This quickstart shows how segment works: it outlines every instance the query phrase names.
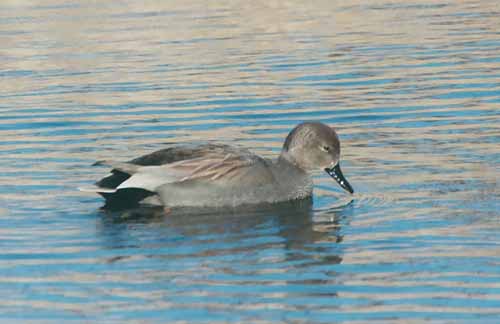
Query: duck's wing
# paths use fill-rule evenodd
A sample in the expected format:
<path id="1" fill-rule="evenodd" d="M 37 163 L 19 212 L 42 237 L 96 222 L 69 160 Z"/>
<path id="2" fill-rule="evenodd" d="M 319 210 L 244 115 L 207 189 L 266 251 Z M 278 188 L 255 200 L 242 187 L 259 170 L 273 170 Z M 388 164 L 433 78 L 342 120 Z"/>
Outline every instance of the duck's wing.
<path id="1" fill-rule="evenodd" d="M 134 159 L 127 162 L 129 168 L 133 167 L 133 165 L 140 166 L 159 166 L 182 161 L 186 161 L 206 156 L 211 153 L 218 153 L 222 155 L 234 151 L 230 146 L 218 144 L 209 144 L 190 147 L 183 146 L 166 148 Z M 95 188 L 112 189 L 116 188 L 130 177 L 131 173 L 118 166 L 117 162 L 109 163 L 111 161 L 98 161 L 93 165 L 107 165 L 111 164 L 112 167 L 117 166 L 117 168 L 113 168 L 110 174 L 95 183 Z M 122 168 L 124 165 L 122 162 Z"/>
<path id="2" fill-rule="evenodd" d="M 218 144 L 203 144 L 205 145 L 191 146 L 176 146 L 163 149 L 154 152 L 134 159 L 128 162 L 133 164 L 145 166 L 156 166 L 173 163 L 175 162 L 193 159 L 202 157 L 212 153 L 217 153 L 223 155 L 236 150 L 228 145 Z"/>
<path id="3" fill-rule="evenodd" d="M 233 153 L 221 152 L 211 152 L 200 157 L 178 161 L 157 166 L 139 166 L 127 163 L 112 164 L 112 162 L 108 163 L 117 170 L 130 174 L 129 178 L 116 187 L 117 190 L 128 188 L 138 188 L 147 190 L 153 192 L 159 187 L 168 184 L 198 181 L 208 183 L 215 183 L 220 181 L 229 182 L 237 181 L 242 176 L 246 174 L 249 169 L 253 167 L 259 162 L 260 158 L 250 155 L 242 155 Z"/>

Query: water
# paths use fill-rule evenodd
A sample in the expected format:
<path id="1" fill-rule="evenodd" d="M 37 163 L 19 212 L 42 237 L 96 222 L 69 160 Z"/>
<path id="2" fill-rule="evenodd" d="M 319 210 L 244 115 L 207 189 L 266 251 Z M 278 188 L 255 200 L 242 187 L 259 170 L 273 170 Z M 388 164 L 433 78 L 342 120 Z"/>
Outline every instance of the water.
<path id="1" fill-rule="evenodd" d="M 333 323 L 375 322 L 496 323 L 500 322 L 500 145 L 500 7 L 497 1 L 413 2 L 372 1 L 266 2 L 227 1 L 161 2 L 115 1 L 111 2 L 25 1 L 7 0 L 0 4 L 0 246 L 0 321 L 88 322 Z M 316 190 L 312 206 L 307 204 L 241 211 L 163 214 L 156 212 L 113 214 L 100 211 L 101 198 L 75 190 L 106 174 L 107 169 L 90 166 L 94 161 L 113 158 L 125 160 L 174 144 L 212 140 L 242 146 L 268 157 L 277 154 L 288 131 L 302 120 L 319 120 L 336 126 L 342 140 L 343 171 L 357 192 L 350 198 L 324 173 L 315 174 Z"/>

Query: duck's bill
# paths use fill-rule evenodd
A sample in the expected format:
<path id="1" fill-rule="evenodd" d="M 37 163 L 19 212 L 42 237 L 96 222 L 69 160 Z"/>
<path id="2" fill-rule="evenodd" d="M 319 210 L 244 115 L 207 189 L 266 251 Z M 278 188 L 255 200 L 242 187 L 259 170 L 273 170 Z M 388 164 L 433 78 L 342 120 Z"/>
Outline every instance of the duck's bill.
<path id="1" fill-rule="evenodd" d="M 352 187 L 346 179 L 343 174 L 340 168 L 340 164 L 339 163 L 332 168 L 326 168 L 325 171 L 333 178 L 334 178 L 341 187 L 352 194 L 354 191 Z"/>

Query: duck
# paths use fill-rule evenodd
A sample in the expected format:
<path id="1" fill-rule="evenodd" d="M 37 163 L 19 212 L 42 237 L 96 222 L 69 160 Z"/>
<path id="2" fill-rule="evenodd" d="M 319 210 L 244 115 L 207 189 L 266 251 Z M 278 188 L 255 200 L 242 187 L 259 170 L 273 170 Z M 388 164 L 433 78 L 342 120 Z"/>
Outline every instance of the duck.
<path id="1" fill-rule="evenodd" d="M 286 137 L 279 156 L 274 159 L 263 158 L 246 149 L 225 144 L 211 144 L 175 146 L 162 149 L 126 162 L 107 160 L 97 161 L 94 165 L 111 167 L 111 173 L 98 181 L 91 187 L 80 190 L 100 194 L 105 200 L 104 208 L 127 208 L 143 205 L 160 205 L 166 208 L 179 207 L 235 207 L 243 205 L 270 204 L 311 198 L 313 191 L 312 173 L 317 170 L 323 170 L 334 179 L 343 189 L 352 194 L 354 190 L 343 174 L 340 165 L 340 141 L 335 129 L 321 122 L 303 122 L 294 127 Z"/>

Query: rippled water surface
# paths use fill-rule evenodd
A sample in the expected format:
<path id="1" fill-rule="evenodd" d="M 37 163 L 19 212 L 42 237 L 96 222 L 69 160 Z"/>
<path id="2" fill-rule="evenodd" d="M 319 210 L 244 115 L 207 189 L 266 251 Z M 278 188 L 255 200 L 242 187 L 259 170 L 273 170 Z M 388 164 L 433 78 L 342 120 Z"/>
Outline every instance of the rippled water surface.
<path id="1" fill-rule="evenodd" d="M 194 1 L 6 1 L 0 3 L 0 292 L 0 320 L 103 322 L 319 323 L 364 322 L 491 322 L 500 322 L 500 6 L 498 1 Z M 327 175 L 317 172 L 314 202 L 237 211 L 174 212 L 166 216 L 158 210 L 112 213 L 101 211 L 102 198 L 75 190 L 105 175 L 107 170 L 90 164 L 103 159 L 127 160 L 169 145 L 212 140 L 242 146 L 268 157 L 278 154 L 285 136 L 292 127 L 303 120 L 319 120 L 337 127 L 342 143 L 343 172 L 357 191 L 352 197 L 344 193 Z"/>

